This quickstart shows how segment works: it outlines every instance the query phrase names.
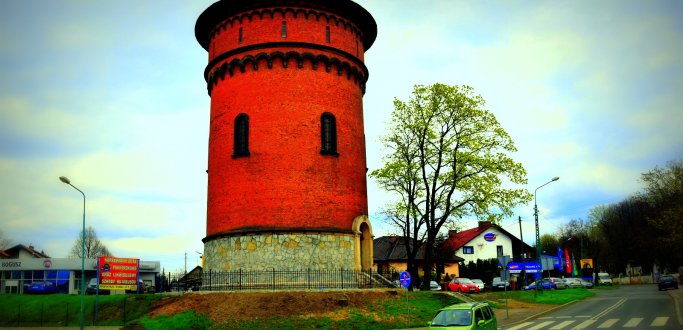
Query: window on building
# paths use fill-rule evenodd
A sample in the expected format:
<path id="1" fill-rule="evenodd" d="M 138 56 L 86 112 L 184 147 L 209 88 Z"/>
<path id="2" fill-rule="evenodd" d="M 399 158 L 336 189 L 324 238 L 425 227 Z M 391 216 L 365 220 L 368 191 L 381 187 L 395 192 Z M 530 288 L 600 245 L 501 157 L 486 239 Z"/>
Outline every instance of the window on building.
<path id="1" fill-rule="evenodd" d="M 321 153 L 331 155 L 338 155 L 337 150 L 336 120 L 334 116 L 330 113 L 324 113 L 321 117 Z"/>
<path id="2" fill-rule="evenodd" d="M 234 125 L 234 150 L 233 157 L 247 156 L 250 154 L 248 146 L 249 128 L 249 117 L 245 114 L 241 113 L 235 118 Z"/>
<path id="3" fill-rule="evenodd" d="M 472 246 L 463 246 L 463 254 L 474 254 L 474 247 Z"/>
<path id="4" fill-rule="evenodd" d="M 238 42 L 240 45 L 243 41 L 243 28 L 241 27 L 239 28 L 238 37 Z"/>
<path id="5" fill-rule="evenodd" d="M 326 42 L 329 43 L 330 43 L 331 38 L 330 37 L 330 28 L 328 25 L 326 28 Z"/>
<path id="6" fill-rule="evenodd" d="M 287 36 L 287 30 L 286 21 L 282 21 L 281 30 L 281 34 L 282 38 L 286 38 Z"/>
<path id="7" fill-rule="evenodd" d="M 503 246 L 501 245 L 497 245 L 497 256 L 502 256 L 504 255 Z"/>

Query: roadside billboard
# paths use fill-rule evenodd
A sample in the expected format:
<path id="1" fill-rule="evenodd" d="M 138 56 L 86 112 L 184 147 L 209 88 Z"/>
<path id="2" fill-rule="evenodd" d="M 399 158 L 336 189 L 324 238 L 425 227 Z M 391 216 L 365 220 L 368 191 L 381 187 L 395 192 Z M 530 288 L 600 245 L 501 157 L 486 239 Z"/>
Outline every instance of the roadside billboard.
<path id="1" fill-rule="evenodd" d="M 139 277 L 139 259 L 129 258 L 120 258 L 109 256 L 101 256 L 98 261 L 98 281 L 100 289 L 119 290 L 137 290 L 137 285 Z"/>

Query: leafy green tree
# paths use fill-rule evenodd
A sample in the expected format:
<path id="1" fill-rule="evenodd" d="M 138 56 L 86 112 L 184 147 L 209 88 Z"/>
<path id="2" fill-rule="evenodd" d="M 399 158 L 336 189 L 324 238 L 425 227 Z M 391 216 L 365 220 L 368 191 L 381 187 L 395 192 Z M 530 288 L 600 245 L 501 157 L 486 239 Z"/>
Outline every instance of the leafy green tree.
<path id="1" fill-rule="evenodd" d="M 93 227 L 87 226 L 85 233 L 85 258 L 97 258 L 101 256 L 109 256 L 112 254 L 108 249 L 99 239 Z M 69 256 L 72 258 L 81 258 L 82 254 L 82 244 L 81 246 L 83 232 L 80 232 L 78 237 L 73 245 Z"/>
<path id="2" fill-rule="evenodd" d="M 642 174 L 641 179 L 646 184 L 644 198 L 653 210 L 647 219 L 648 224 L 656 230 L 656 235 L 649 240 L 656 239 L 652 246 L 657 253 L 655 257 L 663 266 L 672 269 L 683 264 L 683 257 L 681 253 L 671 253 L 671 251 L 683 251 L 683 159 L 670 162 L 666 168 L 657 168 Z"/>
<path id="3" fill-rule="evenodd" d="M 397 195 L 403 220 L 411 230 L 411 237 L 405 239 L 414 239 L 419 231 L 424 230 L 426 234 L 424 265 L 425 269 L 431 269 L 433 264 L 433 247 L 440 230 L 447 224 L 466 217 L 472 217 L 497 223 L 505 216 L 511 216 L 513 207 L 521 203 L 530 201 L 532 196 L 526 189 L 505 187 L 526 184 L 526 172 L 520 163 L 515 162 L 510 156 L 516 149 L 512 140 L 490 111 L 483 109 L 485 101 L 468 86 L 450 86 L 438 83 L 430 86 L 416 85 L 408 102 L 395 99 L 390 132 L 381 140 L 388 152 L 384 157 L 385 165 L 370 174 L 382 188 Z M 431 272 L 427 271 L 423 283 L 429 283 Z"/>

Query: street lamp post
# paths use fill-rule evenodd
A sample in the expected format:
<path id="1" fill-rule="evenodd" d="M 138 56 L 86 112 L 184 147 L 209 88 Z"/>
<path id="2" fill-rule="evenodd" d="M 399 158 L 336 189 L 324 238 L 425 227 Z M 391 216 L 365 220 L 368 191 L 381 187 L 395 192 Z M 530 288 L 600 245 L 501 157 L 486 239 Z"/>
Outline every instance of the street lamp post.
<path id="1" fill-rule="evenodd" d="M 81 256 L 81 274 L 80 297 L 81 295 L 80 304 L 80 317 L 79 324 L 81 330 L 84 328 L 84 307 L 85 285 L 84 262 L 85 260 L 85 199 L 86 201 L 85 195 L 82 191 L 73 185 L 68 178 L 64 176 L 60 176 L 59 179 L 64 183 L 69 185 L 78 191 L 83 195 L 83 215 L 82 219 Z"/>
<path id="2" fill-rule="evenodd" d="M 535 189 L 534 194 L 534 214 L 535 218 L 536 240 L 536 254 L 538 265 L 539 263 L 541 274 L 543 270 L 542 259 L 541 261 L 540 235 L 538 217 L 538 211 L 536 195 L 537 190 L 555 181 L 559 180 L 559 177 L 556 177 Z M 540 286 L 537 282 L 536 287 L 536 291 L 540 290 L 541 284 Z"/>

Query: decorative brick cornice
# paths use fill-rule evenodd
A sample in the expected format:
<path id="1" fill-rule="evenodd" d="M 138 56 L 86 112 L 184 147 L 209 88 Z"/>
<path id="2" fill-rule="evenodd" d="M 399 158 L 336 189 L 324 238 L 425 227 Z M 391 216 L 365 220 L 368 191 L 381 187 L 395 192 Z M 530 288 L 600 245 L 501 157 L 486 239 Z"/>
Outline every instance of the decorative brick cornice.
<path id="1" fill-rule="evenodd" d="M 232 237 L 237 237 L 253 235 L 276 234 L 291 234 L 302 233 L 306 234 L 317 233 L 351 235 L 356 235 L 352 230 L 341 230 L 338 228 L 285 228 L 263 227 L 246 227 L 227 232 L 210 235 L 201 240 L 204 243 L 221 238 Z"/>
<path id="2" fill-rule="evenodd" d="M 224 0 L 215 3 L 202 13 L 198 19 L 195 28 L 195 35 L 200 44 L 208 51 L 210 40 L 218 33 L 225 30 L 228 25 L 232 26 L 236 23 L 241 24 L 244 20 L 262 19 L 269 16 L 272 20 L 278 15 L 284 18 L 287 12 L 291 12 L 295 18 L 302 16 L 306 19 L 313 17 L 318 21 L 322 18 L 329 24 L 342 25 L 359 36 L 366 51 L 374 43 L 377 33 L 377 25 L 371 15 L 361 6 L 351 1 L 343 0 L 318 0 L 314 1 L 302 0 L 263 0 L 259 1 L 247 0 Z"/>
<path id="3" fill-rule="evenodd" d="M 240 58 L 235 58 L 218 66 L 218 63 L 226 59 L 249 50 L 243 48 L 268 48 L 275 49 L 285 47 L 302 46 L 304 43 L 269 43 L 240 48 L 225 53 L 219 56 L 210 63 L 205 71 L 205 76 L 207 83 L 207 89 L 210 96 L 214 86 L 221 80 L 225 80 L 227 74 L 231 77 L 237 73 L 237 69 L 241 73 L 245 73 L 245 69 L 248 65 L 255 71 L 259 70 L 259 62 L 266 61 L 268 69 L 272 69 L 274 60 L 279 58 L 283 68 L 288 68 L 290 59 L 296 59 L 297 63 L 297 69 L 304 69 L 304 61 L 309 60 L 312 64 L 311 69 L 316 70 L 322 63 L 327 73 L 332 72 L 332 65 L 336 68 L 336 73 L 340 76 L 346 72 L 347 79 L 351 79 L 360 87 L 363 94 L 365 93 L 365 88 L 368 77 L 368 71 L 365 65 L 359 60 L 351 55 L 345 56 L 339 56 L 344 59 L 323 54 L 314 54 L 310 52 L 304 52 L 292 51 L 284 52 L 280 51 L 262 52 L 252 55 L 245 55 Z M 333 48 L 321 46 L 313 44 L 304 44 L 310 48 L 325 48 L 324 50 L 329 51 L 334 50 L 335 53 L 343 53 Z M 351 59 L 351 63 L 345 59 Z"/>

